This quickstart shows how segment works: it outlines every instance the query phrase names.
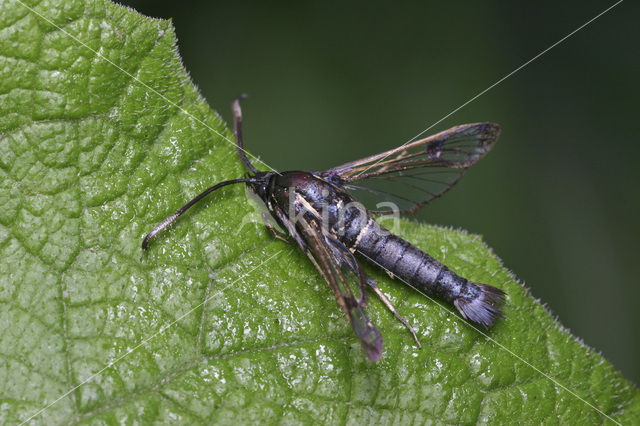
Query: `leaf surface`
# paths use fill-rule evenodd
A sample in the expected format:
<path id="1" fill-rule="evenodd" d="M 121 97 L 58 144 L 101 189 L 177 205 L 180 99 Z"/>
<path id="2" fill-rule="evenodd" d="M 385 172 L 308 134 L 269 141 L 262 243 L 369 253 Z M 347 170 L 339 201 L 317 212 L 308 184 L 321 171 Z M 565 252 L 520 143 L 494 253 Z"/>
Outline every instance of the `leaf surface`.
<path id="1" fill-rule="evenodd" d="M 450 308 L 426 298 L 382 273 L 373 272 L 385 293 L 419 333 L 424 348 L 418 351 L 407 331 L 374 299 L 367 310 L 386 340 L 382 362 L 370 364 L 325 284 L 300 251 L 267 235 L 242 187 L 226 187 L 192 210 L 154 241 L 148 254 L 140 252 L 141 239 L 150 228 L 204 188 L 245 173 L 234 151 L 231 132 L 199 95 L 182 67 L 170 22 L 146 18 L 128 9 L 104 1 L 59 1 L 25 2 L 4 0 L 1 4 L 0 31 L 0 419 L 4 424 L 28 421 L 39 424 L 164 422 L 175 423 L 324 422 L 334 424 L 443 422 L 447 423 L 508 422 L 521 418 L 528 422 L 601 423 L 609 417 L 626 424 L 640 417 L 640 394 L 609 363 L 570 334 L 511 275 L 478 236 L 402 220 L 396 231 L 470 280 L 497 285 L 508 293 L 505 316 L 486 337 L 472 328 Z"/>

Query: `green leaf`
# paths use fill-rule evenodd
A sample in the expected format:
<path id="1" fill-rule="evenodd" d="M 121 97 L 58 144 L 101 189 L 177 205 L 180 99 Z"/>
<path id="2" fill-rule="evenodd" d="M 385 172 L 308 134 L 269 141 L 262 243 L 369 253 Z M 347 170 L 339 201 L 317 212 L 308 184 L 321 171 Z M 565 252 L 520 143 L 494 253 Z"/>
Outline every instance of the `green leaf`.
<path id="1" fill-rule="evenodd" d="M 246 214 L 255 210 L 240 186 L 224 188 L 180 219 L 169 231 L 159 235 L 146 256 L 140 250 L 141 239 L 152 226 L 197 193 L 216 182 L 244 174 L 227 127 L 198 94 L 181 64 L 171 23 L 142 17 L 131 10 L 103 1 L 2 1 L 0 20 L 0 420 L 4 423 L 28 421 L 47 424 L 145 422 L 187 423 L 312 422 L 341 423 L 512 422 L 518 418 L 530 423 L 601 423 L 609 417 L 626 424 L 640 417 L 640 393 L 605 360 L 570 334 L 507 271 L 476 235 L 403 221 L 396 231 L 471 280 L 497 285 L 509 294 L 502 321 L 484 337 L 448 307 L 434 302 L 378 272 L 381 288 L 418 332 L 424 347 L 419 351 L 405 329 L 374 299 L 367 310 L 385 338 L 385 353 L 380 363 L 369 362 L 323 281 L 297 249 L 273 238 Z"/>

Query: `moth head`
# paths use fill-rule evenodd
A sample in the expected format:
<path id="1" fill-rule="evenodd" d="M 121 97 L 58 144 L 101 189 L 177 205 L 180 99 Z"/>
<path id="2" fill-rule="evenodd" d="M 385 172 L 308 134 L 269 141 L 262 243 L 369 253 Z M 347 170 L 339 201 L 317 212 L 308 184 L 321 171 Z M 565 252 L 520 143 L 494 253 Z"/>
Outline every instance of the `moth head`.
<path id="1" fill-rule="evenodd" d="M 276 173 L 272 172 L 265 172 L 259 171 L 254 175 L 250 177 L 247 183 L 251 190 L 263 200 L 266 200 L 270 181 L 272 176 Z"/>

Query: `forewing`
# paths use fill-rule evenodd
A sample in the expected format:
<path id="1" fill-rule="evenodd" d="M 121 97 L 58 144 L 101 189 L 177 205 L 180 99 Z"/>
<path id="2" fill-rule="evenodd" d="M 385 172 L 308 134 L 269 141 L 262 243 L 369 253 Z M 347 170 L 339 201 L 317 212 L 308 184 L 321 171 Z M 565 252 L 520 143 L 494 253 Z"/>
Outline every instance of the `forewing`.
<path id="1" fill-rule="evenodd" d="M 446 192 L 460 179 L 466 170 L 473 165 L 491 149 L 500 134 L 500 128 L 497 124 L 486 122 L 460 125 L 431 136 L 391 150 L 359 160 L 344 164 L 317 175 L 353 193 L 354 197 L 374 212 L 382 212 L 389 211 L 389 206 L 375 206 L 380 202 L 392 202 L 403 212 L 415 212 L 422 206 Z"/>
<path id="2" fill-rule="evenodd" d="M 325 280 L 333 292 L 337 302 L 347 317 L 366 352 L 369 359 L 373 361 L 378 361 L 382 353 L 382 338 L 379 332 L 367 316 L 363 308 L 363 300 L 366 300 L 362 292 L 359 299 L 355 296 L 351 286 L 356 285 L 360 292 L 364 291 L 359 266 L 355 260 L 344 256 L 338 240 L 332 241 L 332 236 L 323 232 L 322 226 L 318 221 L 299 218 L 295 230 L 289 230 L 300 234 L 296 240 Z M 288 222 L 290 228 L 292 224 L 285 218 L 283 219 Z"/>

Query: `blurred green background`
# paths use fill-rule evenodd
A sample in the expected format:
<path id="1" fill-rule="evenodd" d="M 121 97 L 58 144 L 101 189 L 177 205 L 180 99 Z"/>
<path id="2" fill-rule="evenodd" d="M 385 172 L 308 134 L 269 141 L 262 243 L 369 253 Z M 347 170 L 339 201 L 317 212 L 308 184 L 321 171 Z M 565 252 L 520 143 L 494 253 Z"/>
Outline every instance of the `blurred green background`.
<path id="1" fill-rule="evenodd" d="M 276 169 L 324 169 L 402 144 L 614 3 L 610 2 L 412 2 L 224 2 L 198 1 L 164 2 L 138 0 L 123 2 L 149 16 L 173 19 L 184 64 L 209 103 L 230 123 L 229 101 L 243 91 L 251 96 L 244 103 L 246 143 L 248 150 Z M 465 229 L 479 234 L 530 289 L 576 335 L 601 352 L 635 383 L 640 382 L 640 285 L 640 225 L 639 111 L 640 33 L 638 4 L 626 1 L 433 128 L 428 134 L 465 122 L 496 121 L 504 130 L 494 150 L 468 173 L 453 191 L 424 209 L 418 216 L 422 221 Z"/>

